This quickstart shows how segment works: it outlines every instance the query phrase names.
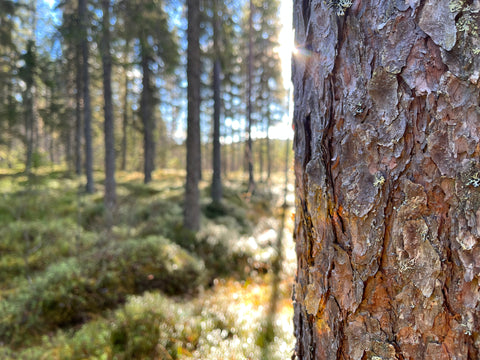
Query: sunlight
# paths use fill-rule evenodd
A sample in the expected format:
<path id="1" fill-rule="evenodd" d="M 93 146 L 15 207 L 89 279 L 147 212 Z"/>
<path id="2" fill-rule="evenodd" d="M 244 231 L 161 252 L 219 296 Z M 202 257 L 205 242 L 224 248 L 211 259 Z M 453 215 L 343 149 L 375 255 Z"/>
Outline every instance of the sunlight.
<path id="1" fill-rule="evenodd" d="M 291 56 L 295 50 L 294 43 L 294 35 L 292 27 L 292 15 L 293 11 L 292 6 L 292 0 L 282 0 L 280 8 L 280 15 L 282 26 L 280 33 L 280 46 L 279 53 L 281 58 L 282 68 L 282 76 L 284 83 L 284 85 L 287 90 L 290 88 L 291 78 Z"/>
<path id="2" fill-rule="evenodd" d="M 55 6 L 55 2 L 57 1 L 54 0 L 45 0 L 45 1 L 48 5 L 50 8 L 51 9 Z"/>

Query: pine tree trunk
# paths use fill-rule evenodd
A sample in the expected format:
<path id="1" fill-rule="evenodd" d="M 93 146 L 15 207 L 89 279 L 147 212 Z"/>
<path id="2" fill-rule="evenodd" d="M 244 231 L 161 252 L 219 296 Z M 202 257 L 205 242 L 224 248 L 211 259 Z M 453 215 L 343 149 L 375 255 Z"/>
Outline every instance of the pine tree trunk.
<path id="1" fill-rule="evenodd" d="M 25 83 L 25 90 L 23 94 L 25 110 L 25 115 L 24 119 L 25 123 L 25 141 L 26 151 L 25 172 L 30 175 L 33 164 L 33 159 L 34 149 L 36 145 L 35 129 L 37 120 L 35 74 L 37 70 L 36 67 L 36 52 L 35 43 L 32 39 L 27 42 L 27 49 L 24 58 L 25 64 L 23 68 L 24 72 L 23 79 Z"/>
<path id="2" fill-rule="evenodd" d="M 30 175 L 33 161 L 34 135 L 33 125 L 34 121 L 34 97 L 33 84 L 27 84 L 27 88 L 24 94 L 25 116 L 25 133 L 26 149 L 25 172 Z"/>
<path id="3" fill-rule="evenodd" d="M 187 0 L 188 22 L 187 36 L 188 42 L 187 58 L 188 102 L 188 114 L 187 119 L 188 123 L 187 134 L 187 166 L 184 218 L 184 226 L 188 229 L 195 231 L 199 229 L 200 225 L 200 214 L 199 191 L 198 185 L 200 177 L 201 158 L 200 154 L 200 52 L 199 42 L 200 24 L 200 12 L 198 0 Z"/>
<path id="4" fill-rule="evenodd" d="M 150 60 L 144 48 L 142 51 L 142 58 L 141 63 L 143 74 L 142 82 L 143 86 L 141 97 L 141 116 L 143 125 L 144 145 L 144 183 L 149 183 L 152 179 L 152 173 L 154 169 L 155 144 L 154 137 L 155 125 L 153 117 L 153 98 L 151 86 L 151 72 L 149 66 Z"/>
<path id="5" fill-rule="evenodd" d="M 82 97 L 83 90 L 82 77 L 81 50 L 81 47 L 76 45 L 76 54 L 75 65 L 76 77 L 75 110 L 75 133 L 74 137 L 75 157 L 75 171 L 76 175 L 81 175 L 82 169 L 82 156 L 81 152 L 82 148 Z"/>
<path id="6" fill-rule="evenodd" d="M 295 236 L 298 266 L 294 291 L 296 354 L 297 359 L 436 359 L 480 359 L 480 333 L 479 277 L 480 273 L 480 139 L 479 50 L 480 38 L 475 28 L 480 19 L 478 0 L 465 5 L 447 0 L 407 1 L 356 1 L 349 7 L 347 2 L 312 0 L 294 0 L 294 23 L 298 48 L 293 67 L 294 95 L 296 202 Z"/>
<path id="7" fill-rule="evenodd" d="M 103 20 L 102 58 L 103 68 L 104 107 L 104 130 L 105 152 L 105 195 L 104 200 L 107 213 L 108 225 L 111 225 L 112 217 L 116 202 L 115 162 L 114 120 L 113 115 L 112 90 L 111 80 L 112 64 L 112 58 L 110 52 L 110 0 L 102 0 Z"/>
<path id="8" fill-rule="evenodd" d="M 266 137 L 266 149 L 267 169 L 267 181 L 268 183 L 271 179 L 272 165 L 271 144 L 271 140 L 269 136 L 269 130 L 271 126 L 271 116 L 270 111 L 268 108 L 267 114 L 267 118 Z"/>
<path id="9" fill-rule="evenodd" d="M 127 146 L 127 139 L 128 117 L 128 97 L 129 93 L 128 88 L 129 84 L 128 73 L 126 65 L 125 65 L 124 72 L 124 92 L 123 107 L 122 128 L 121 163 L 121 170 L 124 171 L 126 170 Z M 127 54 L 129 47 L 129 41 L 126 41 L 125 48 L 125 64 L 128 62 L 128 58 L 126 54 Z"/>
<path id="10" fill-rule="evenodd" d="M 254 7 L 253 4 L 253 0 L 249 0 L 249 7 L 250 11 L 249 16 L 249 31 L 248 54 L 248 73 L 247 75 L 248 79 L 247 100 L 247 115 L 248 119 L 247 130 L 247 145 L 246 152 L 248 168 L 249 179 L 248 184 L 248 192 L 253 192 L 255 185 L 253 169 L 253 160 L 252 139 L 251 135 L 252 129 L 252 87 L 253 65 L 253 11 Z"/>
<path id="11" fill-rule="evenodd" d="M 217 1 L 215 1 L 214 12 L 214 45 L 216 60 L 215 58 L 213 73 L 214 112 L 213 121 L 213 172 L 211 194 L 213 202 L 220 202 L 222 197 L 222 187 L 221 176 L 222 164 L 220 138 L 220 122 L 221 102 L 220 93 L 221 81 L 220 77 L 221 73 L 221 69 L 219 45 L 219 38 L 220 34 L 218 14 Z"/>
<path id="12" fill-rule="evenodd" d="M 93 178 L 93 161 L 92 142 L 91 119 L 92 120 L 90 94 L 89 87 L 90 83 L 89 68 L 89 47 L 87 33 L 87 5 L 86 0 L 79 0 L 79 16 L 82 35 L 81 45 L 82 59 L 82 73 L 83 95 L 84 132 L 85 146 L 85 173 L 87 181 L 86 186 L 86 192 L 91 193 L 95 192 Z"/>
<path id="13" fill-rule="evenodd" d="M 127 139 L 128 117 L 128 77 L 125 72 L 125 90 L 123 107 L 122 128 L 122 134 L 121 157 L 121 170 L 124 171 L 126 170 L 127 146 Z"/>

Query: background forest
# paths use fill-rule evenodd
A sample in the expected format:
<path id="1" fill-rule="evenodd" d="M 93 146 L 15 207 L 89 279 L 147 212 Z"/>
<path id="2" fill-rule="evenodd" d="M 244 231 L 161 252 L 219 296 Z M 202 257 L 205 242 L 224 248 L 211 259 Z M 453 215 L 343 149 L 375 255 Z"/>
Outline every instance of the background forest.
<path id="1" fill-rule="evenodd" d="M 289 168 L 288 86 L 284 84 L 280 40 L 280 0 L 221 1 L 127 0 L 0 1 L 0 229 L 0 358 L 5 359 L 284 359 L 293 349 L 290 290 L 293 265 L 288 214 L 291 204 Z"/>
<path id="2" fill-rule="evenodd" d="M 1 165 L 9 167 L 22 164 L 28 169 L 45 163 L 64 164 L 77 175 L 85 172 L 85 148 L 91 140 L 93 168 L 103 168 L 103 125 L 104 115 L 103 74 L 105 43 L 101 1 L 84 3 L 85 13 L 80 13 L 77 1 L 61 1 L 52 10 L 46 1 L 2 1 L 0 12 L 1 34 L 0 56 Z M 109 39 L 112 73 L 111 83 L 113 106 L 116 161 L 119 170 L 144 170 L 144 138 L 151 136 L 156 145 L 152 157 L 155 168 L 185 168 L 185 150 L 187 101 L 186 54 L 186 8 L 182 1 L 125 1 L 110 3 Z M 201 114 L 202 168 L 211 169 L 214 98 L 214 63 L 220 61 L 221 142 L 225 146 L 222 166 L 225 172 L 243 170 L 245 154 L 242 144 L 246 138 L 249 29 L 249 4 L 245 1 L 224 1 L 200 0 Z M 251 96 L 252 140 L 258 140 L 254 154 L 257 172 L 282 169 L 281 161 L 272 161 L 272 152 L 276 160 L 283 157 L 279 142 L 269 143 L 268 135 L 279 135 L 278 125 L 273 132 L 272 127 L 284 118 L 286 111 L 286 93 L 283 83 L 278 38 L 280 29 L 279 0 L 253 1 L 252 26 L 252 81 Z M 85 118 L 91 118 L 91 139 L 86 133 Z M 85 104 L 84 93 L 89 90 L 90 104 Z"/>

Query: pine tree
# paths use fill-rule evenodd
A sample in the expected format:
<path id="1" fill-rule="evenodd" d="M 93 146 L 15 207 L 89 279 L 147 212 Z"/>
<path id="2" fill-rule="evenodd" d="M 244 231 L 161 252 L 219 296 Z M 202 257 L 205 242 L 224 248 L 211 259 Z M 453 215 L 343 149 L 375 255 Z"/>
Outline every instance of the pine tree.
<path id="1" fill-rule="evenodd" d="M 457 2 L 428 0 L 423 2 L 315 1 L 295 1 L 294 20 L 296 42 L 300 46 L 293 65 L 294 99 L 296 198 L 295 236 L 298 265 L 294 288 L 294 317 L 297 359 L 347 360 L 354 359 L 480 359 L 479 329 L 480 221 L 479 105 L 480 97 L 478 86 L 480 60 L 477 55 L 480 37 L 475 28 L 480 16 L 470 2 Z"/>
<path id="2" fill-rule="evenodd" d="M 83 112 L 84 118 L 83 117 L 85 147 L 85 173 L 87 181 L 86 188 L 87 193 L 93 193 L 95 190 L 93 176 L 93 162 L 92 139 L 91 121 L 92 121 L 90 90 L 89 57 L 88 25 L 87 0 L 78 0 L 78 13 L 81 37 L 80 45 L 82 62 L 82 84 Z"/>
<path id="3" fill-rule="evenodd" d="M 211 192 L 212 201 L 216 203 L 220 203 L 222 196 L 221 165 L 220 125 L 221 107 L 221 73 L 220 36 L 220 23 L 219 12 L 221 11 L 218 5 L 219 1 L 213 0 L 213 34 L 214 50 L 213 81 L 213 97 L 214 103 L 213 126 L 213 170 Z"/>
<path id="4" fill-rule="evenodd" d="M 187 169 L 185 199 L 184 218 L 184 227 L 195 232 L 200 226 L 200 213 L 199 190 L 198 186 L 200 175 L 200 68 L 200 47 L 199 43 L 200 25 L 200 9 L 198 0 L 187 0 L 188 22 L 187 38 L 188 42 L 187 61 L 188 97 L 188 110 L 187 149 Z"/>
<path id="5" fill-rule="evenodd" d="M 104 106 L 104 128 L 105 150 L 105 203 L 107 212 L 108 224 L 111 225 L 112 219 L 112 213 L 114 209 L 116 201 L 115 163 L 115 152 L 113 107 L 112 90 L 112 81 L 111 77 L 112 69 L 112 57 L 110 51 L 111 44 L 110 27 L 110 10 L 111 12 L 110 0 L 102 0 L 102 10 L 103 14 L 102 23 L 102 44 L 101 48 L 103 69 Z"/>
<path id="6" fill-rule="evenodd" d="M 169 28 L 168 17 L 161 2 L 146 0 L 141 0 L 134 2 L 124 0 L 119 2 L 117 16 L 121 17 L 124 25 L 123 39 L 131 40 L 137 48 L 139 56 L 139 62 L 142 73 L 142 91 L 140 103 L 140 115 L 142 120 L 144 140 L 144 182 L 149 183 L 152 178 L 152 173 L 155 167 L 155 133 L 156 123 L 154 117 L 154 109 L 156 102 L 154 93 L 155 87 L 154 80 L 155 74 L 170 74 L 178 64 L 179 58 L 176 34 Z"/>

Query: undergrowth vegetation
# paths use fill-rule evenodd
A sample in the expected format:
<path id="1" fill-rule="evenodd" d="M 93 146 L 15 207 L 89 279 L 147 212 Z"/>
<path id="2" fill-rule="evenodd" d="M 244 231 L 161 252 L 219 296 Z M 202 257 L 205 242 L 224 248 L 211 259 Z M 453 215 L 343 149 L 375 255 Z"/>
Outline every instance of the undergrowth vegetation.
<path id="1" fill-rule="evenodd" d="M 289 284 L 292 269 L 284 271 L 273 336 L 266 333 L 265 316 L 270 300 L 271 263 L 278 254 L 275 244 L 278 222 L 276 208 L 277 196 L 261 188 L 249 198 L 243 194 L 244 186 L 241 182 L 226 183 L 224 201 L 219 204 L 209 203 L 207 186 L 202 188 L 202 229 L 195 235 L 182 227 L 183 186 L 180 175 L 157 175 L 158 180 L 147 186 L 129 173 L 119 177 L 119 199 L 113 227 L 107 231 L 101 190 L 92 195 L 83 194 L 81 183 L 64 172 L 41 169 L 28 180 L 23 174 L 5 171 L 0 172 L 1 203 L 0 208 L 0 359 L 261 359 L 262 349 L 268 348 L 268 359 L 287 359 L 292 349 L 291 309 Z"/>

